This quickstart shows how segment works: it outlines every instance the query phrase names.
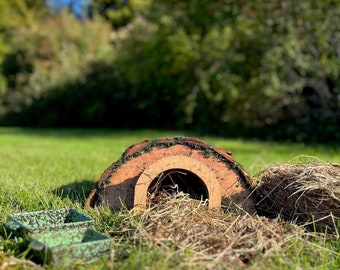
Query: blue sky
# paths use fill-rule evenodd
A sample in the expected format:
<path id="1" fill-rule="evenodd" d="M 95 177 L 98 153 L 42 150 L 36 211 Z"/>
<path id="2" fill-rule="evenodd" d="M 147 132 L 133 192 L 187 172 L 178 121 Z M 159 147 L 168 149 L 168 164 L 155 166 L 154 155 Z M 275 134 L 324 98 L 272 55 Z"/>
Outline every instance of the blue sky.
<path id="1" fill-rule="evenodd" d="M 76 16 L 80 18 L 84 16 L 83 15 L 87 13 L 87 9 L 86 9 L 90 2 L 90 0 L 46 0 L 46 2 L 53 12 L 59 12 L 64 8 L 69 6 L 72 11 L 72 12 L 76 14 Z"/>

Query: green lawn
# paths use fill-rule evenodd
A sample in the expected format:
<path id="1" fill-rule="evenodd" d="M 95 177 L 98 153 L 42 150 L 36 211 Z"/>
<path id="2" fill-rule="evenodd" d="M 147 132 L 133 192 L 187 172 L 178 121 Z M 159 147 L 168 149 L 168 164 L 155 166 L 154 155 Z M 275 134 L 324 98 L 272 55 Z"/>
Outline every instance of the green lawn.
<path id="1" fill-rule="evenodd" d="M 113 213 L 105 207 L 94 209 L 83 210 L 83 203 L 89 192 L 93 188 L 104 170 L 112 163 L 117 160 L 126 148 L 133 144 L 143 140 L 169 136 L 194 136 L 194 134 L 166 131 L 136 130 L 42 129 L 0 128 L 0 216 L 1 228 L 7 221 L 7 215 L 23 211 L 54 209 L 66 207 L 71 207 L 89 214 L 95 219 L 96 229 L 112 236 L 112 252 L 101 260 L 89 265 L 74 265 L 73 268 L 118 269 L 171 269 L 190 255 L 190 251 L 185 257 L 171 256 L 171 249 L 167 250 L 155 247 L 151 248 L 143 243 L 136 244 L 131 240 L 129 231 L 137 221 L 134 217 L 129 218 L 130 213 L 125 210 Z M 307 146 L 303 144 L 250 141 L 238 139 L 227 139 L 211 137 L 198 137 L 207 143 L 227 150 L 231 150 L 235 159 L 240 162 L 249 174 L 253 175 L 270 163 L 288 161 L 302 155 L 315 157 L 324 161 L 340 163 L 340 148 L 320 145 Z M 248 263 L 247 268 L 260 269 L 264 266 L 268 269 L 302 269 L 306 268 L 325 269 L 335 269 L 340 268 L 340 240 L 324 241 L 317 238 L 312 240 L 308 240 L 308 244 L 297 243 L 288 245 L 286 250 L 270 257 L 260 257 L 256 261 Z M 0 269 L 5 266 L 10 266 L 15 269 L 30 268 L 36 267 L 25 260 L 26 252 L 17 240 L 0 237 Z M 184 264 L 183 268 L 193 268 Z"/>

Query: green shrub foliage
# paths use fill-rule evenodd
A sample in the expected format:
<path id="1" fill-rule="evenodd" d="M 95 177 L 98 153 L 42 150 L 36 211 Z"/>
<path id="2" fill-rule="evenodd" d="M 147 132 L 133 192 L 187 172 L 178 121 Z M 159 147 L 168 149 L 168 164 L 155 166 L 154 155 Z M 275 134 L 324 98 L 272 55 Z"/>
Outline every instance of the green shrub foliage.
<path id="1" fill-rule="evenodd" d="M 39 21 L 37 27 L 28 28 L 18 34 L 11 35 L 12 48 L 4 57 L 2 64 L 2 73 L 7 79 L 7 90 L 2 99 L 5 115 L 4 123 L 22 124 L 21 119 L 29 117 L 30 113 L 34 114 L 35 103 L 43 104 L 53 96 L 65 94 L 65 102 L 67 98 L 73 99 L 76 105 L 77 94 L 72 98 L 66 91 L 69 85 L 75 86 L 85 84 L 87 75 L 90 71 L 92 63 L 107 60 L 114 51 L 110 43 L 111 28 L 99 18 L 81 22 L 66 11 L 61 14 Z M 44 109 L 59 118 L 58 121 L 67 123 L 67 119 L 61 119 L 63 114 L 59 110 L 51 112 L 61 104 L 52 104 Z M 26 125 L 37 125 L 42 121 L 32 121 Z M 49 119 L 45 119 L 41 122 L 48 123 Z M 55 121 L 51 120 L 49 124 L 53 125 Z M 95 87 L 92 92 L 97 92 Z"/>
<path id="2" fill-rule="evenodd" d="M 298 4 L 292 1 L 262 1 L 168 1 L 155 1 L 146 16 L 130 24 L 128 28 L 119 31 L 122 38 L 116 39 L 117 49 L 121 51 L 116 60 L 124 71 L 136 92 L 140 94 L 139 103 L 151 115 L 156 115 L 161 119 L 150 118 L 157 121 L 166 120 L 166 115 L 173 114 L 177 125 L 223 134 L 244 134 L 264 136 L 275 138 L 290 138 L 299 140 L 338 139 L 337 127 L 339 123 L 339 59 L 338 46 L 340 41 L 338 29 L 340 12 L 339 5 L 332 1 L 317 3 L 308 0 Z M 159 115 L 156 111 L 162 111 L 164 115 Z"/>
<path id="3" fill-rule="evenodd" d="M 93 1 L 95 10 L 110 23 L 113 28 L 96 16 L 91 20 L 78 21 L 68 13 L 37 20 L 34 27 L 16 27 L 17 31 L 1 35 L 0 42 L 10 36 L 11 45 L 2 59 L 0 82 L 2 124 L 24 125 L 137 127 L 184 128 L 227 136 L 254 136 L 270 139 L 287 139 L 305 141 L 337 142 L 340 138 L 340 51 L 340 4 L 335 0 L 315 1 L 270 1 L 266 0 L 252 1 L 179 1 L 159 1 L 129 1 L 127 5 L 117 5 L 118 1 L 105 1 L 118 6 L 116 11 L 107 7 L 101 10 L 103 1 Z"/>

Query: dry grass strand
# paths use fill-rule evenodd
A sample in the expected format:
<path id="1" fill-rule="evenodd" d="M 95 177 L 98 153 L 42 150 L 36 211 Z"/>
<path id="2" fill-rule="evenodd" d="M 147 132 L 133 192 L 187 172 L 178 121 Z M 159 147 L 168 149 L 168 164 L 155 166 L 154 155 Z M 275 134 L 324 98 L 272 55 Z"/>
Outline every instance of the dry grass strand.
<path id="1" fill-rule="evenodd" d="M 187 194 L 181 192 L 167 197 L 162 198 L 156 205 L 146 210 L 142 215 L 142 221 L 135 235 L 136 241 L 150 240 L 151 245 L 166 248 L 175 246 L 181 250 L 185 250 L 189 249 L 196 254 L 191 260 L 210 262 L 212 263 L 220 261 L 231 265 L 236 264 L 241 265 L 248 262 L 248 260 L 257 255 L 272 249 L 280 250 L 284 243 L 296 236 L 296 232 L 303 232 L 298 227 L 291 225 L 282 225 L 273 220 L 258 216 L 252 216 L 244 212 L 240 213 L 238 207 L 225 209 L 209 209 L 206 201 L 199 201 L 193 199 Z"/>
<path id="2" fill-rule="evenodd" d="M 270 166 L 255 176 L 260 183 L 256 188 L 255 193 L 257 210 L 259 214 L 272 218 L 279 216 L 288 221 L 295 221 L 299 224 L 306 225 L 307 228 L 314 230 L 317 228 L 323 230 L 339 235 L 338 228 L 338 224 L 340 217 L 340 164 L 327 163 L 317 160 L 309 161 L 305 162 L 290 162 L 275 164 Z"/>

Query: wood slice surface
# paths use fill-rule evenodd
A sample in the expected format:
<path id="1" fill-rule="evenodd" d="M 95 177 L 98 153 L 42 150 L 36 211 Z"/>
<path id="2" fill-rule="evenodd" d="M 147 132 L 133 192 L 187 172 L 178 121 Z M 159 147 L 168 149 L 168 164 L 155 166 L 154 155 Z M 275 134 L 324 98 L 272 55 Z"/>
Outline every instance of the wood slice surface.
<path id="1" fill-rule="evenodd" d="M 230 200 L 238 204 L 247 211 L 253 213 L 254 211 L 254 201 L 251 194 L 252 186 L 252 180 L 239 163 L 233 159 L 231 153 L 215 147 L 211 146 L 196 138 L 186 137 L 172 137 L 153 140 L 147 140 L 130 146 L 122 155 L 120 159 L 115 162 L 104 171 L 97 184 L 97 188 L 92 191 L 86 201 L 85 206 L 93 206 L 105 204 L 115 208 L 119 208 L 125 205 L 128 209 L 138 206 L 145 206 L 150 186 L 154 179 L 161 174 L 173 170 L 181 170 L 196 176 L 206 187 L 210 207 L 217 207 L 228 204 Z M 198 183 L 188 178 L 186 186 L 195 185 Z"/>

